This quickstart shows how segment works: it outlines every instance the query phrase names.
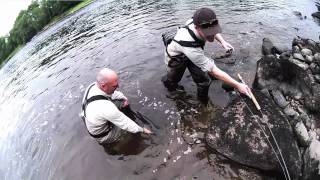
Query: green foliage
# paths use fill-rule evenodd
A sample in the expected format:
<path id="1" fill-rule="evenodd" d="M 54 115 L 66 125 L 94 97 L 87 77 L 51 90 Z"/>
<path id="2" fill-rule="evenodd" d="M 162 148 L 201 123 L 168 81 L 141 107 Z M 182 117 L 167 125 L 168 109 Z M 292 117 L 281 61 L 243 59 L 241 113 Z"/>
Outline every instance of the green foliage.
<path id="1" fill-rule="evenodd" d="M 41 0 L 35 0 L 29 5 L 27 10 L 22 10 L 19 14 L 15 21 L 13 28 L 9 31 L 9 36 L 4 37 L 0 37 L 0 63 L 7 59 L 11 52 L 15 50 L 19 45 L 22 45 L 31 40 L 33 36 L 43 29 L 54 17 L 62 14 L 70 8 L 76 5 L 82 1 L 63 1 Z"/>

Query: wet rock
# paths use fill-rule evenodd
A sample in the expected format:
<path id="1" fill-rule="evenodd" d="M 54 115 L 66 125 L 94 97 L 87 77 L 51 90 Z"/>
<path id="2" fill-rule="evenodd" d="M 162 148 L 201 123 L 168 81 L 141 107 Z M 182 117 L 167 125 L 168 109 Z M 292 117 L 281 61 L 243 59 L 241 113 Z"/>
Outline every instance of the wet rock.
<path id="1" fill-rule="evenodd" d="M 289 62 L 290 62 L 303 70 L 307 70 L 308 69 L 308 65 L 305 63 L 293 58 L 289 58 Z"/>
<path id="2" fill-rule="evenodd" d="M 283 110 L 286 115 L 292 118 L 298 117 L 299 115 L 299 113 L 295 111 L 292 107 L 288 106 Z"/>
<path id="3" fill-rule="evenodd" d="M 312 63 L 310 66 L 310 71 L 311 69 L 312 74 L 317 75 L 315 74 L 320 74 L 320 66 L 315 63 Z"/>
<path id="4" fill-rule="evenodd" d="M 314 124 L 313 120 L 309 118 L 307 114 L 302 113 L 299 117 L 299 118 L 305 125 L 308 131 L 309 130 L 314 126 Z"/>
<path id="5" fill-rule="evenodd" d="M 307 115 L 307 110 L 305 108 L 301 107 L 297 107 L 298 112 L 302 115 L 299 116 L 303 115 Z"/>
<path id="6" fill-rule="evenodd" d="M 307 55 L 305 58 L 305 61 L 309 64 L 313 62 L 314 58 L 315 57 L 311 55 Z"/>
<path id="7" fill-rule="evenodd" d="M 290 58 L 291 54 L 291 52 L 289 51 L 285 51 L 287 52 L 283 52 L 280 56 L 280 58 L 279 56 L 280 60 L 285 61 L 283 60 L 288 60 Z"/>
<path id="8" fill-rule="evenodd" d="M 319 64 L 320 64 L 320 53 L 316 53 L 315 55 L 314 53 L 314 61 Z"/>
<path id="9" fill-rule="evenodd" d="M 264 88 L 266 89 L 262 89 L 260 92 L 264 94 L 265 96 L 270 97 L 271 97 L 270 93 L 269 93 L 268 89 Z"/>
<path id="10" fill-rule="evenodd" d="M 295 97 L 293 98 L 297 100 L 301 98 L 302 94 L 297 88 L 287 83 L 283 82 L 282 83 L 281 82 L 277 88 L 286 96 Z"/>
<path id="11" fill-rule="evenodd" d="M 270 39 L 266 38 L 263 39 L 262 48 L 262 54 L 265 55 L 270 55 L 272 54 L 273 44 Z"/>
<path id="12" fill-rule="evenodd" d="M 293 39 L 292 46 L 298 46 L 301 50 L 304 45 L 305 47 L 305 42 L 299 37 L 296 37 Z"/>
<path id="13" fill-rule="evenodd" d="M 317 140 L 320 135 L 320 129 L 319 128 L 315 130 L 316 134 L 315 138 L 316 136 L 316 138 Z M 312 137 L 313 138 L 314 140 L 314 137 Z"/>
<path id="14" fill-rule="evenodd" d="M 318 12 L 312 13 L 312 16 L 316 18 L 320 19 L 320 11 Z"/>
<path id="15" fill-rule="evenodd" d="M 305 105 L 308 110 L 312 112 L 316 112 L 318 111 L 317 106 L 316 100 L 312 97 L 306 97 L 305 100 Z"/>
<path id="16" fill-rule="evenodd" d="M 311 39 L 307 39 L 306 41 L 306 45 L 310 47 L 314 47 L 318 44 L 313 40 Z"/>
<path id="17" fill-rule="evenodd" d="M 298 53 L 294 53 L 293 56 L 293 58 L 297 59 L 301 61 L 305 61 L 305 58 L 301 55 L 303 54 Z"/>
<path id="18" fill-rule="evenodd" d="M 303 123 L 303 121 L 302 123 L 301 121 L 296 124 L 294 129 L 297 137 L 298 139 L 299 145 L 303 147 L 307 147 L 309 145 L 310 141 L 310 139 L 307 129 Z"/>
<path id="19" fill-rule="evenodd" d="M 320 110 L 320 84 L 316 84 L 312 86 L 312 93 L 311 95 L 307 95 L 305 98 L 305 105 L 307 109 L 313 112 L 319 112 Z"/>
<path id="20" fill-rule="evenodd" d="M 315 79 L 317 83 L 320 83 L 320 74 L 318 74 L 314 76 L 314 80 Z"/>
<path id="21" fill-rule="evenodd" d="M 320 44 L 310 39 L 305 39 L 300 37 L 296 37 L 296 39 L 295 37 L 292 43 L 292 46 L 299 46 L 300 49 L 306 48 L 311 50 L 314 54 L 316 52 L 320 52 Z"/>
<path id="22" fill-rule="evenodd" d="M 272 171 L 282 173 L 281 168 L 267 140 L 259 126 L 258 121 L 258 115 L 252 115 L 244 102 L 246 102 L 254 114 L 258 114 L 253 103 L 247 98 L 242 99 L 238 97 L 222 112 L 216 114 L 215 120 L 211 122 L 211 125 L 207 132 L 206 140 L 209 147 L 222 154 L 226 157 L 241 164 L 261 170 Z M 260 120 L 263 122 L 261 126 L 265 127 L 267 123 L 270 127 L 276 139 L 288 166 L 289 172 L 294 180 L 300 176 L 301 158 L 297 144 L 294 138 L 294 134 L 286 116 L 284 116 L 279 107 L 273 103 L 273 101 L 265 96 L 261 92 L 253 91 L 262 108 L 263 116 Z M 269 132 L 266 132 L 269 138 L 270 137 Z"/>
<path id="23" fill-rule="evenodd" d="M 314 130 L 310 130 L 309 132 L 309 136 L 311 140 L 312 141 L 317 139 L 317 132 Z"/>
<path id="24" fill-rule="evenodd" d="M 258 71 L 259 71 L 263 74 L 260 74 L 263 79 L 268 79 L 276 77 L 280 74 L 281 70 L 280 68 L 281 66 L 280 62 L 276 59 L 276 57 L 272 55 L 267 55 L 269 56 L 264 56 L 260 61 L 259 59 L 258 66 Z"/>
<path id="25" fill-rule="evenodd" d="M 292 51 L 293 49 L 293 53 L 300 53 L 301 52 L 299 46 L 293 46 Z"/>
<path id="26" fill-rule="evenodd" d="M 288 103 L 282 93 L 278 90 L 274 90 L 272 91 L 271 92 L 271 93 L 273 97 L 273 98 L 277 105 L 278 105 L 282 108 L 285 108 L 289 103 L 289 101 Z"/>
<path id="27" fill-rule="evenodd" d="M 309 146 L 304 154 L 304 158 L 303 156 L 304 162 L 303 175 L 303 179 L 308 180 L 316 180 L 320 179 L 320 165 L 319 167 L 320 161 L 320 143 L 318 140 L 314 139 L 313 139 L 310 144 L 310 146 Z"/>
<path id="28" fill-rule="evenodd" d="M 273 46 L 272 51 L 271 49 L 272 54 L 279 54 L 279 55 L 285 52 L 289 51 L 289 48 L 287 47 Z"/>
<path id="29" fill-rule="evenodd" d="M 302 97 L 302 93 L 301 92 L 297 92 L 297 93 L 293 95 L 293 98 L 296 100 L 300 100 Z"/>
<path id="30" fill-rule="evenodd" d="M 264 79 L 260 78 L 257 79 L 256 77 L 254 84 L 254 86 L 258 89 L 264 89 L 266 86 L 266 81 Z"/>
<path id="31" fill-rule="evenodd" d="M 305 48 L 301 50 L 301 52 L 302 56 L 307 57 L 305 56 L 309 56 L 313 54 L 311 50 L 309 49 Z"/>

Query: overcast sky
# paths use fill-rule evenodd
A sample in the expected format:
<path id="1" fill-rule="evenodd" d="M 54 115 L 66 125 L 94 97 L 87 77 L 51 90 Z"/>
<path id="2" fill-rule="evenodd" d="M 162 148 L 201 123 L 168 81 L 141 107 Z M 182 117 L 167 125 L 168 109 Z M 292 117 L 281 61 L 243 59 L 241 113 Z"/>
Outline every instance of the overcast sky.
<path id="1" fill-rule="evenodd" d="M 31 0 L 0 0 L 0 36 L 3 36 L 9 33 L 9 32 L 13 26 L 15 20 L 21 10 L 26 9 L 27 9 L 28 5 L 31 4 Z"/>

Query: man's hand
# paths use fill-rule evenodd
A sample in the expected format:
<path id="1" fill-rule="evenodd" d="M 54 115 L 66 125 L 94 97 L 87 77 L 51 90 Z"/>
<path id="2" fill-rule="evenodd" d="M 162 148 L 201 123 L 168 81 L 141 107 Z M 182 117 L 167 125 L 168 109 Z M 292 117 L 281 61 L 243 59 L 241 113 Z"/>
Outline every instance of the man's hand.
<path id="1" fill-rule="evenodd" d="M 123 108 L 127 107 L 129 104 L 128 99 L 124 99 Z"/>
<path id="2" fill-rule="evenodd" d="M 215 39 L 220 42 L 220 43 L 225 50 L 226 50 L 228 54 L 231 54 L 234 50 L 233 46 L 224 40 L 224 39 L 220 33 L 219 33 L 215 35 Z"/>
<path id="3" fill-rule="evenodd" d="M 240 83 L 239 83 L 237 87 L 238 91 L 246 95 L 250 98 L 251 98 L 250 93 L 251 95 L 251 90 L 246 84 Z"/>
<path id="4" fill-rule="evenodd" d="M 149 129 L 145 128 L 143 128 L 143 133 L 148 134 L 152 134 L 152 133 Z"/>
<path id="5" fill-rule="evenodd" d="M 222 45 L 225 50 L 226 50 L 228 54 L 232 54 L 233 50 L 234 52 L 234 47 L 232 45 L 225 41 L 223 41 Z"/>

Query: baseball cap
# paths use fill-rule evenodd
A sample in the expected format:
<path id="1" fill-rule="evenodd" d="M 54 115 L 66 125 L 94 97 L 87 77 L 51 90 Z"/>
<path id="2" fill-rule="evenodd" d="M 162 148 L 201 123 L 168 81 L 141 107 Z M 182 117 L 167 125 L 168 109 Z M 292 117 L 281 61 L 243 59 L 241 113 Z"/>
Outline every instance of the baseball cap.
<path id="1" fill-rule="evenodd" d="M 218 20 L 214 11 L 208 8 L 201 8 L 197 10 L 196 10 L 193 16 L 193 21 L 194 25 L 198 26 L 204 34 L 206 36 L 211 36 L 222 32 L 221 28 L 218 22 Z"/>

